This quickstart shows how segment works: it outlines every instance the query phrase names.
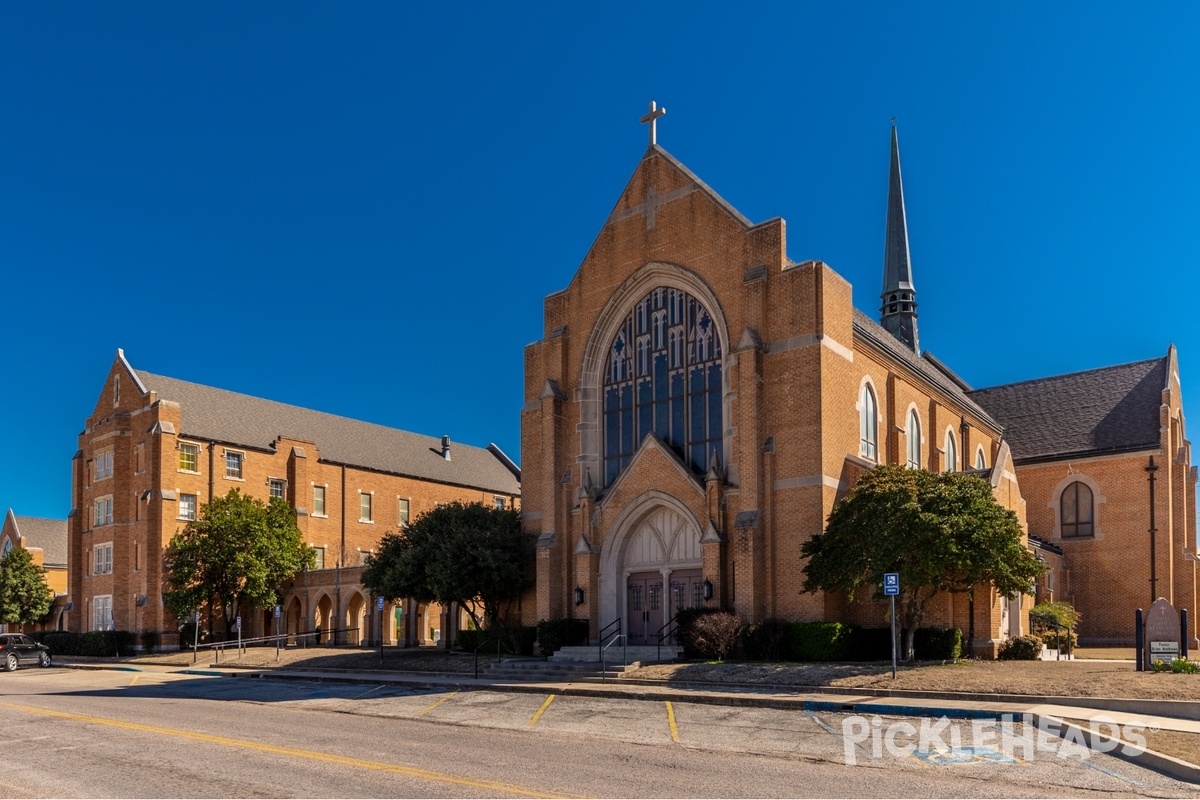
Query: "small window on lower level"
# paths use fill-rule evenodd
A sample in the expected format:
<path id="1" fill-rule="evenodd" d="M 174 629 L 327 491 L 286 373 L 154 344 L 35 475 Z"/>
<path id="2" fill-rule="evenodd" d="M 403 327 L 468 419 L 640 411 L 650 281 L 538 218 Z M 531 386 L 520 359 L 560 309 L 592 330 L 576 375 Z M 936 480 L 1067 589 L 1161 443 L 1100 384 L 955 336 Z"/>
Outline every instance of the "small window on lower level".
<path id="1" fill-rule="evenodd" d="M 269 480 L 269 491 L 270 497 L 274 498 L 285 499 L 286 489 L 286 480 L 273 478 Z"/>

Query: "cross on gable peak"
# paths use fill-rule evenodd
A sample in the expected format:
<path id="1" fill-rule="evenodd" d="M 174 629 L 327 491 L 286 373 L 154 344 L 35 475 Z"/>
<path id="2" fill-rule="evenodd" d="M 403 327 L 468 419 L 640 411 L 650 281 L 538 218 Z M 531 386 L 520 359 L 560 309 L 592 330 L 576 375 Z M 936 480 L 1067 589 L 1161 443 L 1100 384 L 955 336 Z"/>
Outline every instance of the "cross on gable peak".
<path id="1" fill-rule="evenodd" d="M 649 104 L 649 113 L 641 117 L 640 122 L 643 124 L 649 124 L 649 145 L 656 145 L 656 122 L 658 118 L 666 114 L 667 110 L 665 107 L 659 108 L 655 101 L 651 100 Z"/>

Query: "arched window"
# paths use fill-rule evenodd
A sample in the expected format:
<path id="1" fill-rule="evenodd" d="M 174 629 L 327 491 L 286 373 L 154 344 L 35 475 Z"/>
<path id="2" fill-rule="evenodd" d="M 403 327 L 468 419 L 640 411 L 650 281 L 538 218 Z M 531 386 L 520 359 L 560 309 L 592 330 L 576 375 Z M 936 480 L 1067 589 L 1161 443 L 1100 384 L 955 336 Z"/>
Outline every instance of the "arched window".
<path id="1" fill-rule="evenodd" d="M 910 411 L 908 418 L 906 429 L 907 451 L 907 467 L 914 469 L 920 469 L 921 435 L 919 418 L 915 409 Z"/>
<path id="2" fill-rule="evenodd" d="M 6 539 L 4 543 L 3 550 L 0 554 L 0 558 L 8 556 L 13 547 L 13 543 L 11 539 Z"/>
<path id="3" fill-rule="evenodd" d="M 983 448 L 979 447 L 977 450 L 974 465 L 976 469 L 986 469 L 986 462 Z"/>
<path id="4" fill-rule="evenodd" d="M 723 431 L 721 361 L 721 346 L 713 319 L 701 303 L 681 289 L 661 287 L 653 290 L 636 304 L 612 340 L 604 373 L 603 403 L 604 425 L 604 484 L 609 485 L 628 464 L 642 438 L 652 432 L 669 445 L 696 473 L 706 470 L 711 450 L 716 449 L 720 458 Z"/>
<path id="5" fill-rule="evenodd" d="M 860 396 L 860 456 L 878 462 L 878 412 L 876 400 L 873 390 L 869 384 L 864 384 Z"/>
<path id="6" fill-rule="evenodd" d="M 958 468 L 958 459 L 956 442 L 952 431 L 947 430 L 945 444 L 945 471 L 950 472 L 955 472 Z"/>
<path id="7" fill-rule="evenodd" d="M 1092 537 L 1094 533 L 1094 519 L 1093 496 L 1091 489 L 1081 481 L 1074 481 L 1064 489 L 1060 499 L 1061 537 L 1066 538 Z"/>

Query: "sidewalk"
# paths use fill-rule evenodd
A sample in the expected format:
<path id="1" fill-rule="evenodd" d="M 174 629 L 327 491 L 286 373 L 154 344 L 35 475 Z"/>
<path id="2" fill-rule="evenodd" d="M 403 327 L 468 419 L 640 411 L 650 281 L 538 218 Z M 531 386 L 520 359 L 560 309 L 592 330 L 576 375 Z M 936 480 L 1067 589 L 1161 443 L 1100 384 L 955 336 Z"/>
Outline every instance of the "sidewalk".
<path id="1" fill-rule="evenodd" d="M 808 687 L 798 690 L 780 687 L 719 685 L 701 687 L 628 679 L 568 682 L 514 682 L 447 674 L 358 670 L 270 668 L 222 665 L 193 666 L 83 662 L 61 662 L 61 666 L 85 669 L 116 669 L 142 671 L 146 666 L 158 671 L 229 678 L 377 684 L 432 689 L 459 690 L 469 689 L 604 698 L 615 698 L 820 711 L 846 714 L 971 719 L 1027 719 L 1031 724 L 1093 747 L 1111 740 L 1087 728 L 1063 721 L 1102 719 L 1124 725 L 1139 725 L 1154 731 L 1169 731 L 1200 736 L 1200 701 L 1135 700 L 1112 698 L 1035 698 L 979 694 L 952 696 L 940 693 L 887 690 L 831 690 Z M 1200 765 L 1148 750 L 1132 755 L 1117 747 L 1111 754 L 1182 781 L 1200 784 Z"/>

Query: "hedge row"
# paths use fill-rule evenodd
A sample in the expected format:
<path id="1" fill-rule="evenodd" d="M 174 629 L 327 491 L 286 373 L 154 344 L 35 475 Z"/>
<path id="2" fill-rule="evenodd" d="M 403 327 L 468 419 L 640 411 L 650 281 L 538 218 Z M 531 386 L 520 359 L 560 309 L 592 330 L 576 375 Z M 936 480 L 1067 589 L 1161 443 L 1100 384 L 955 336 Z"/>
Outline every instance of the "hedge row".
<path id="1" fill-rule="evenodd" d="M 457 635 L 455 643 L 459 649 L 469 652 L 473 652 L 490 639 L 500 639 L 500 652 L 525 656 L 533 655 L 533 646 L 538 634 L 536 626 L 520 626 L 503 629 L 496 633 L 474 629 L 460 630 Z M 496 652 L 496 643 L 492 642 L 480 652 L 485 655 Z"/>
<path id="2" fill-rule="evenodd" d="M 110 657 L 118 655 L 127 656 L 134 652 L 133 647 L 137 639 L 136 633 L 129 631 L 101 631 L 81 632 L 59 631 L 43 631 L 30 634 L 32 638 L 48 646 L 53 656 L 79 656 Z"/>
<path id="3" fill-rule="evenodd" d="M 870 661 L 889 660 L 892 655 L 891 628 L 865 628 L 834 622 L 792 622 L 776 619 L 769 619 L 747 626 L 742 636 L 743 653 L 747 659 L 769 661 Z M 959 628 L 918 628 L 914 638 L 915 657 L 920 660 L 953 660 L 963 655 L 963 634 Z"/>

